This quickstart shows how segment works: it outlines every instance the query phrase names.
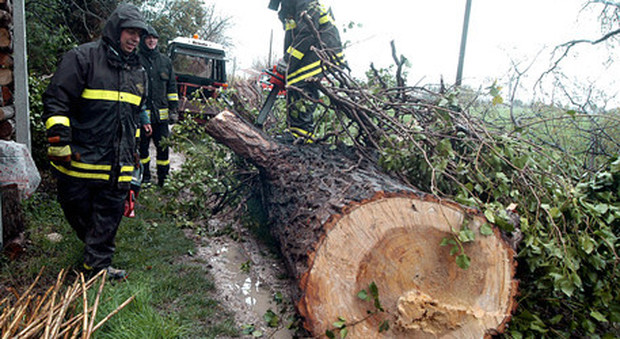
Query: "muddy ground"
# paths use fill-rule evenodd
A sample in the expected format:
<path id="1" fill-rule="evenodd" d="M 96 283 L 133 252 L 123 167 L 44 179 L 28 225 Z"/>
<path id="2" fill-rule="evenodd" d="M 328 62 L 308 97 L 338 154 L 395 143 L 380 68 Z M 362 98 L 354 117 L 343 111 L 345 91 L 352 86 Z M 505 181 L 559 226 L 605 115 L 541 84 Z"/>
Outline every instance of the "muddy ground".
<path id="1" fill-rule="evenodd" d="M 204 236 L 193 230 L 186 230 L 186 236 L 194 240 L 197 250 L 188 260 L 206 265 L 213 278 L 216 288 L 215 297 L 225 309 L 234 314 L 237 324 L 245 338 L 266 338 L 285 339 L 294 337 L 294 330 L 288 328 L 295 320 L 295 312 L 291 301 L 295 282 L 289 278 L 283 263 L 277 256 L 270 252 L 267 246 L 247 231 L 247 229 L 234 220 L 230 220 L 215 216 L 207 222 L 208 234 L 213 234 L 230 226 L 234 229 L 235 239 L 228 235 L 213 237 Z M 171 171 L 179 171 L 185 159 L 182 154 L 170 152 Z M 272 311 L 279 319 L 277 327 L 270 327 L 264 316 Z M 156 154 L 153 145 L 150 150 L 152 158 Z M 153 162 L 151 172 L 156 173 Z"/>

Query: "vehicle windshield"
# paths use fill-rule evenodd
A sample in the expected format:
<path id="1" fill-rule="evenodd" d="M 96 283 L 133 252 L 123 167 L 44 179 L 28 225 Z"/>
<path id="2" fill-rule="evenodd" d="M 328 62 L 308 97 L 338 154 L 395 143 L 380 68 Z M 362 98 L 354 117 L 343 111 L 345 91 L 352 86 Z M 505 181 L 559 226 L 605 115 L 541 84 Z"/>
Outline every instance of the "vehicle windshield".
<path id="1" fill-rule="evenodd" d="M 196 76 L 204 78 L 213 78 L 215 73 L 215 60 L 208 58 L 197 56 L 182 54 L 176 54 L 173 63 L 173 68 L 176 74 L 183 74 Z"/>

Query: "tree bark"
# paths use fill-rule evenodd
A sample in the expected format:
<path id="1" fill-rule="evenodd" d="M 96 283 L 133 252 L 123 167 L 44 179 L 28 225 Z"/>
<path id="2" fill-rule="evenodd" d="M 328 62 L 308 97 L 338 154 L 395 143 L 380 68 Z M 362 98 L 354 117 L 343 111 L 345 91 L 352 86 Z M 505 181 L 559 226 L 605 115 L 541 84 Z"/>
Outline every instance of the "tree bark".
<path id="1" fill-rule="evenodd" d="M 224 111 L 209 121 L 205 128 L 211 136 L 257 166 L 260 170 L 271 230 L 280 244 L 282 254 L 291 273 L 298 281 L 299 294 L 294 297 L 297 309 L 304 319 L 304 327 L 315 336 L 324 335 L 326 330 L 335 331 L 333 323 L 342 318 L 347 324 L 349 338 L 460 338 L 481 337 L 502 332 L 514 309 L 517 284 L 513 279 L 515 271 L 514 251 L 505 243 L 496 228 L 490 236 L 482 236 L 478 230 L 487 222 L 478 211 L 426 194 L 383 173 L 372 163 L 359 157 L 350 148 L 321 145 L 286 145 L 278 143 L 232 113 Z M 457 266 L 450 246 L 439 246 L 443 238 L 452 238 L 464 226 L 476 233 L 475 241 L 462 244 L 471 261 L 470 269 L 462 269 Z M 368 290 L 371 284 L 377 286 L 382 312 L 372 303 L 358 298 L 358 292 Z M 380 324 L 389 324 L 389 329 L 379 332 Z"/>

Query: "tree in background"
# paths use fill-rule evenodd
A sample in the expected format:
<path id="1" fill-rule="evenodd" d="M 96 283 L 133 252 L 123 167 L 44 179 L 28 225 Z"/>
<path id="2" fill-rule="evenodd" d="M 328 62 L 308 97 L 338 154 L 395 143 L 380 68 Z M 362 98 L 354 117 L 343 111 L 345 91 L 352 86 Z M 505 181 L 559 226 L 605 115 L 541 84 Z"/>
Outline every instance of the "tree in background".
<path id="1" fill-rule="evenodd" d="M 27 34 L 30 72 L 41 74 L 51 74 L 58 63 L 58 58 L 75 45 L 95 40 L 99 37 L 102 28 L 111 13 L 122 0 L 26 0 L 25 4 L 27 23 Z M 227 44 L 226 30 L 230 27 L 230 17 L 221 17 L 216 14 L 214 5 L 206 6 L 199 0 L 133 0 L 128 1 L 138 6 L 147 21 L 159 31 L 161 44 L 165 46 L 167 42 L 177 36 L 184 36 L 189 37 L 196 33 L 203 39 L 209 40 L 220 43 Z"/>

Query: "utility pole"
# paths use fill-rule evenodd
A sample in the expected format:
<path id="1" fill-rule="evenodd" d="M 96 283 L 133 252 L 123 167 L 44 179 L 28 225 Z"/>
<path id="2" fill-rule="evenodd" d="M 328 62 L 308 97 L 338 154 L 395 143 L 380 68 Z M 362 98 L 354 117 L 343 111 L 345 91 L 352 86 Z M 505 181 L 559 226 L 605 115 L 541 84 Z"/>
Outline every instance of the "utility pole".
<path id="1" fill-rule="evenodd" d="M 455 86 L 460 88 L 462 80 L 463 69 L 466 46 L 468 30 L 471 7 L 472 0 L 467 0 L 466 3 L 462 33 L 458 65 Z"/>
<path id="2" fill-rule="evenodd" d="M 272 64 L 271 57 L 272 57 L 272 53 L 273 37 L 273 29 L 271 29 L 270 36 L 269 48 L 268 61 L 266 66 L 269 68 Z"/>

